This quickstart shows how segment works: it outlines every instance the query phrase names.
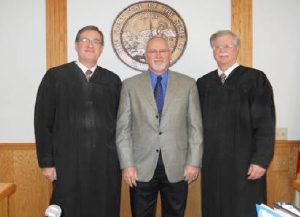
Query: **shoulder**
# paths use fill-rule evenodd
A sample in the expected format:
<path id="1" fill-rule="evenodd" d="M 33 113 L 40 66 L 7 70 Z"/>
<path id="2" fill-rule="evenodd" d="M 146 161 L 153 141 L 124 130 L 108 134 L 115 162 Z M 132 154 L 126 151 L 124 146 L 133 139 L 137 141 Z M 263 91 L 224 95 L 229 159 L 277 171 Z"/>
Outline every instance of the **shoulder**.
<path id="1" fill-rule="evenodd" d="M 75 62 L 69 62 L 71 63 L 66 63 L 58 66 L 52 67 L 50 69 L 49 68 L 47 72 L 54 73 L 56 73 L 72 69 L 72 68 L 76 67 L 76 66 Z"/>
<path id="2" fill-rule="evenodd" d="M 204 74 L 204 75 L 197 79 L 197 83 L 199 83 L 210 80 L 217 76 L 217 70 L 214 70 L 206 74 Z"/>
<path id="3" fill-rule="evenodd" d="M 144 71 L 140 73 L 131 77 L 127 78 L 122 82 L 125 84 L 130 84 L 135 83 L 140 80 L 145 80 L 149 79 L 150 82 L 150 77 L 149 72 L 145 71 Z"/>
<path id="4" fill-rule="evenodd" d="M 253 68 L 244 66 L 240 66 L 236 69 L 240 74 L 241 72 L 241 80 L 246 81 L 251 81 L 255 83 L 265 83 L 265 82 L 269 83 L 269 81 L 266 75 L 263 71 Z"/>
<path id="5" fill-rule="evenodd" d="M 176 80 L 180 80 L 180 82 L 195 83 L 195 79 L 189 76 L 182 73 L 181 73 L 174 71 L 169 70 L 169 75 L 168 75 L 170 78 L 171 79 L 175 78 Z"/>
<path id="6" fill-rule="evenodd" d="M 240 65 L 240 66 L 237 67 L 236 70 L 239 71 L 245 75 L 250 76 L 265 76 L 265 73 L 263 71 L 250 67 Z"/>
<path id="7" fill-rule="evenodd" d="M 66 63 L 61 65 L 49 68 L 44 75 L 43 80 L 49 82 L 54 82 L 58 81 L 63 77 L 67 75 L 71 70 L 72 73 L 72 68 L 73 70 L 76 66 L 75 62 L 69 62 L 71 63 Z"/>
<path id="8" fill-rule="evenodd" d="M 71 62 L 67 63 L 57 66 L 51 68 L 47 70 L 46 75 L 50 77 L 52 76 L 53 77 L 61 76 L 68 73 L 69 72 L 74 70 L 77 66 L 75 63 L 76 62 Z"/>
<path id="9" fill-rule="evenodd" d="M 98 65 L 96 70 L 98 70 L 101 74 L 102 75 L 106 77 L 109 77 L 111 79 L 121 80 L 119 76 L 114 72 L 105 68 L 99 66 Z"/>

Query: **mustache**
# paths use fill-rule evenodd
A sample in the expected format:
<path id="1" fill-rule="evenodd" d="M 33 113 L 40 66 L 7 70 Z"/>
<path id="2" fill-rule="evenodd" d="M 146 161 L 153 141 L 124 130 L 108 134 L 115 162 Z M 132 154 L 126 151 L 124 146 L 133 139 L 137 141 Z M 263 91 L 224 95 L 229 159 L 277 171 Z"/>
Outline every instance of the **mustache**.
<path id="1" fill-rule="evenodd" d="M 221 57 L 228 56 L 228 53 L 226 52 L 221 52 L 223 53 L 219 53 L 220 58 Z"/>

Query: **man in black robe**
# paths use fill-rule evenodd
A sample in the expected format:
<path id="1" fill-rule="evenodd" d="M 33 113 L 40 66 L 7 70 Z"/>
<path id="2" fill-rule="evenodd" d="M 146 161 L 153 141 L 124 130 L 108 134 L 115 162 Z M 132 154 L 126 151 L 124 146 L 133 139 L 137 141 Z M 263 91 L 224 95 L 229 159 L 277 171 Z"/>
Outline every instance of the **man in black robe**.
<path id="1" fill-rule="evenodd" d="M 275 137 L 275 112 L 272 87 L 265 74 L 261 71 L 251 68 L 242 66 L 237 63 L 237 58 L 239 50 L 240 40 L 238 36 L 230 31 L 226 30 L 217 32 L 211 36 L 210 41 L 213 51 L 214 57 L 218 65 L 218 69 L 207 74 L 197 80 L 203 119 L 204 135 L 204 146 L 202 176 L 202 217 L 256 217 L 255 204 L 266 203 L 266 170 L 273 156 Z"/>
<path id="2" fill-rule="evenodd" d="M 75 48 L 78 54 L 78 61 L 68 63 L 48 70 L 40 84 L 37 96 L 35 110 L 35 128 L 38 162 L 44 176 L 53 183 L 53 192 L 50 204 L 58 204 L 62 209 L 63 217 L 119 217 L 121 179 L 115 141 L 116 119 L 120 95 L 121 81 L 117 75 L 110 71 L 97 65 L 97 61 L 103 50 L 104 40 L 102 32 L 96 26 L 87 26 L 78 31 L 75 42 Z"/>

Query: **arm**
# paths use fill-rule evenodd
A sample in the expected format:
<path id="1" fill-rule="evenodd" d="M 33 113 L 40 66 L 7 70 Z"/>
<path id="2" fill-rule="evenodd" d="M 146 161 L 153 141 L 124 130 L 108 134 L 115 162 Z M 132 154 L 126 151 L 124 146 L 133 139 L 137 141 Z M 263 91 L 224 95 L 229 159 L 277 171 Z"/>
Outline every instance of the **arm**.
<path id="1" fill-rule="evenodd" d="M 189 95 L 189 102 L 187 118 L 188 134 L 188 144 L 189 142 L 188 151 L 188 157 L 185 169 L 184 177 L 187 182 L 190 183 L 196 179 L 198 175 L 202 163 L 203 145 L 203 134 L 202 121 L 200 105 L 199 101 L 199 97 L 195 81 L 194 83 L 193 81 Z"/>
<path id="2" fill-rule="evenodd" d="M 265 173 L 265 170 L 268 166 L 273 156 L 275 140 L 275 108 L 274 104 L 273 93 L 271 85 L 265 75 L 263 73 L 259 74 L 259 75 L 253 96 L 251 106 L 251 113 L 253 137 L 254 152 L 248 174 L 250 178 L 255 178 L 260 176 Z"/>
<path id="3" fill-rule="evenodd" d="M 131 117 L 132 115 L 130 99 L 130 96 L 128 92 L 127 86 L 125 81 L 122 86 L 118 114 L 117 123 L 116 138 L 116 142 L 117 150 L 121 168 L 123 172 L 123 178 L 132 188 L 132 184 L 136 186 L 137 174 L 136 167 L 135 169 L 133 158 L 133 147 L 131 133 L 132 135 Z"/>
<path id="4" fill-rule="evenodd" d="M 42 168 L 49 168 L 54 167 L 54 165 L 52 135 L 53 128 L 55 116 L 55 107 L 53 90 L 52 86 L 49 72 L 47 72 L 42 81 L 39 87 L 36 100 L 34 118 L 35 135 L 37 148 L 37 154 L 39 166 Z"/>

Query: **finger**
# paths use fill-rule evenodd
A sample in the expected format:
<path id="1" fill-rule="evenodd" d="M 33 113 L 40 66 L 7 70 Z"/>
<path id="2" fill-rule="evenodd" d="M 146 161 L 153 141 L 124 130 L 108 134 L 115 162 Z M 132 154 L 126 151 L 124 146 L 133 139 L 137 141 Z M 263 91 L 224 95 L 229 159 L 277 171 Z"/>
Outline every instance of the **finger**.
<path id="1" fill-rule="evenodd" d="M 125 177 L 124 175 L 124 180 L 131 188 L 131 184 L 130 179 L 129 177 Z"/>
<path id="2" fill-rule="evenodd" d="M 253 180 L 258 179 L 258 178 L 257 174 L 253 173 L 251 173 L 248 177 L 249 180 Z"/>
<path id="3" fill-rule="evenodd" d="M 126 183 L 131 187 L 132 187 L 132 182 L 131 184 L 130 178 L 126 179 L 125 178 Z"/>
<path id="4" fill-rule="evenodd" d="M 188 180 L 188 184 L 192 183 L 195 179 L 192 177 Z"/>
<path id="5" fill-rule="evenodd" d="M 136 187 L 137 185 L 137 183 L 135 179 L 132 183 L 132 185 Z"/>
<path id="6" fill-rule="evenodd" d="M 53 179 L 52 176 L 46 175 L 48 176 L 45 176 L 47 180 L 51 181 L 52 183 Z"/>
<path id="7" fill-rule="evenodd" d="M 54 170 L 53 179 L 53 180 L 57 180 L 57 177 L 56 170 Z"/>
<path id="8" fill-rule="evenodd" d="M 184 180 L 188 182 L 190 178 L 189 178 L 186 176 L 184 176 Z"/>

